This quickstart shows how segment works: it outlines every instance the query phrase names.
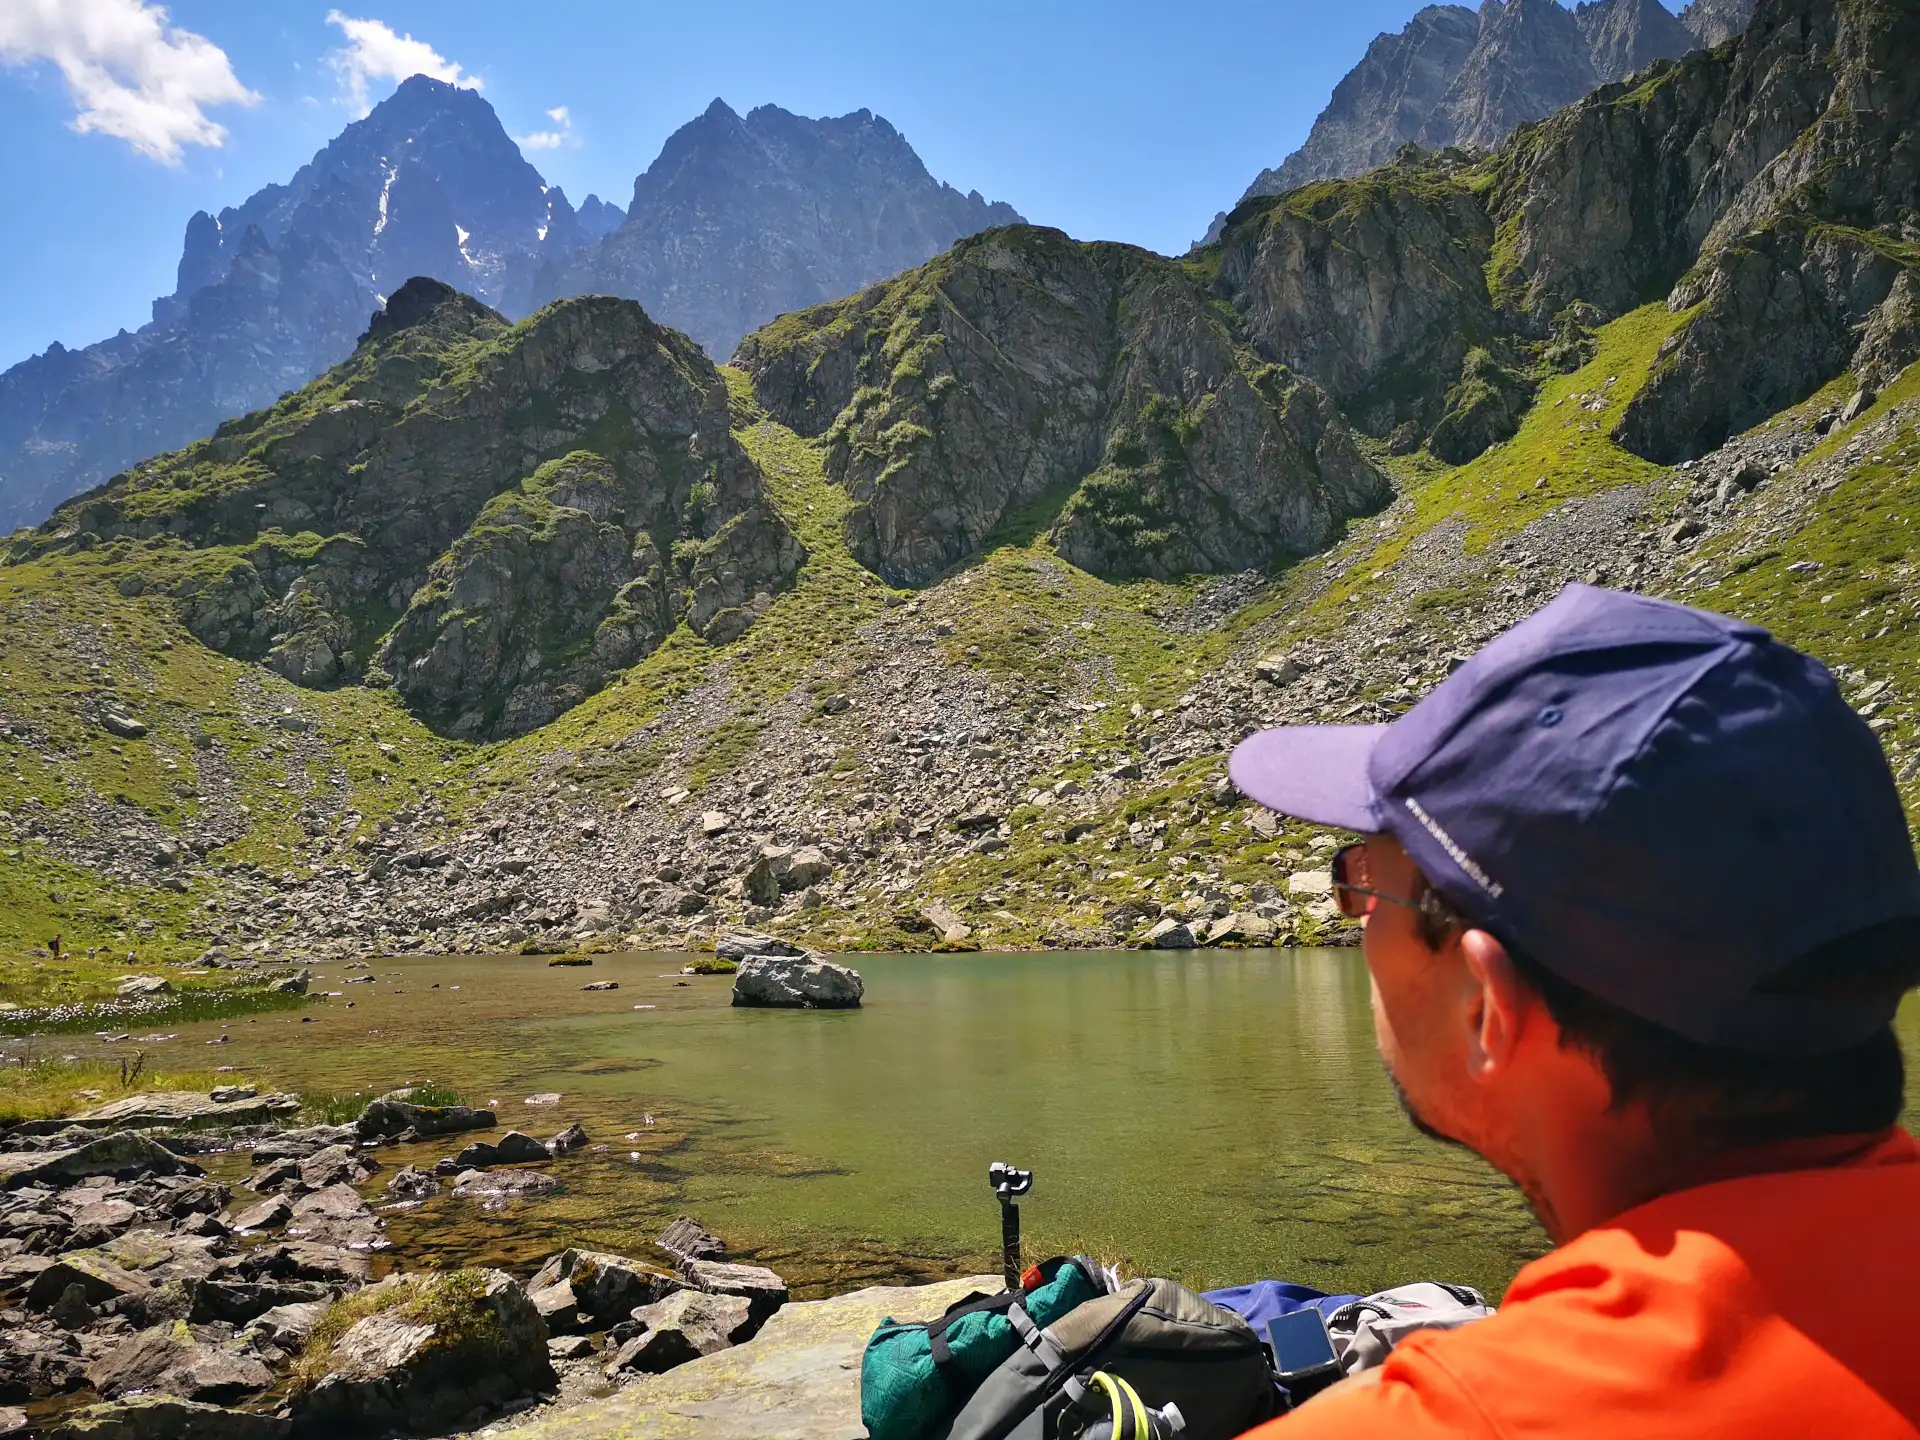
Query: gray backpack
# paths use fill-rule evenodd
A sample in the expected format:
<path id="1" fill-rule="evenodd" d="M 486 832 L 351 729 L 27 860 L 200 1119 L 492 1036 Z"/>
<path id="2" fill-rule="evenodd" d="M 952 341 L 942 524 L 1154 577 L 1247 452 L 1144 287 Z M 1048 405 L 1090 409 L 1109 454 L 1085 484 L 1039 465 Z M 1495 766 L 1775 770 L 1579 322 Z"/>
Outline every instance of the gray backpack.
<path id="1" fill-rule="evenodd" d="M 1081 1305 L 1044 1330 L 1017 1323 L 1023 1345 L 979 1386 L 948 1430 L 945 1440 L 1054 1440 L 1077 1434 L 1075 1415 L 1084 1412 L 1095 1371 L 1123 1380 L 1151 1410 L 1177 1407 L 1183 1440 L 1229 1440 L 1278 1413 L 1278 1395 L 1263 1345 L 1247 1322 L 1169 1279 L 1140 1280 Z"/>
<path id="2" fill-rule="evenodd" d="M 1351 1375 L 1380 1366 L 1399 1342 L 1419 1330 L 1452 1330 L 1496 1313 L 1472 1287 L 1434 1282 L 1420 1282 L 1367 1296 L 1342 1307 L 1327 1320 L 1327 1329 L 1344 1374 Z"/>

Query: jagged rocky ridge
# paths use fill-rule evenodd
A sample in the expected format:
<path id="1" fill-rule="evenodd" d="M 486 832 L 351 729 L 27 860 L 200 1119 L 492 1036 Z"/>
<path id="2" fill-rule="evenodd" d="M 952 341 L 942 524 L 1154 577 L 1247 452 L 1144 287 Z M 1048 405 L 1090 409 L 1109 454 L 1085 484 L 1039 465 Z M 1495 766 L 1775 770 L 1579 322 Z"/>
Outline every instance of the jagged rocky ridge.
<path id="1" fill-rule="evenodd" d="M 632 215 L 591 195 L 578 211 L 528 163 L 479 94 L 417 75 L 323 149 L 285 185 L 272 185 L 218 216 L 197 213 L 188 224 L 175 293 L 155 301 L 151 325 L 77 351 L 56 345 L 0 375 L 0 532 L 42 520 L 58 502 L 146 457 L 190 442 L 226 420 L 269 404 L 349 355 L 369 313 L 411 276 L 438 278 L 515 319 L 559 296 L 606 292 L 634 298 L 723 357 L 741 334 L 787 311 L 836 297 L 928 259 L 965 234 L 1020 218 L 1011 210 L 933 181 L 903 137 L 869 112 L 816 122 L 765 106 L 742 120 L 721 104 L 676 134 L 637 185 Z"/>
<path id="2" fill-rule="evenodd" d="M 1715 46 L 1745 28 L 1756 0 L 1697 0 L 1676 18 L 1657 0 L 1590 0 L 1571 12 L 1555 0 L 1491 0 L 1477 13 L 1461 4 L 1431 5 L 1419 11 L 1400 32 L 1377 36 L 1360 63 L 1340 81 L 1305 142 L 1278 167 L 1260 172 L 1241 200 L 1285 193 L 1316 180 L 1352 177 L 1390 161 L 1402 147 L 1493 149 L 1515 129 L 1577 100 L 1602 83 L 1624 80 L 1661 58 L 1676 58 L 1699 46 Z M 1205 244 L 1218 240 L 1226 223 L 1224 211 L 1210 227 Z"/>
<path id="3" fill-rule="evenodd" d="M 210 648 L 263 661 L 299 685 L 326 686 L 372 677 L 391 683 L 425 719 L 453 734 L 476 738 L 519 732 L 546 722 L 655 648 L 680 622 L 716 643 L 739 636 L 796 572 L 804 548 L 764 500 L 760 475 L 729 431 L 727 389 L 711 362 L 683 336 L 654 325 L 634 303 L 603 297 L 562 302 L 518 326 L 436 281 L 414 279 L 374 319 L 353 359 L 276 407 L 224 426 L 208 441 L 157 459 L 57 512 L 30 548 L 165 536 L 183 541 L 197 556 L 175 583 L 183 622 Z"/>
<path id="4" fill-rule="evenodd" d="M 1607 86 L 1530 128 L 1490 160 L 1414 153 L 1354 181 L 1322 182 L 1240 206 L 1215 249 L 1195 256 L 1257 353 L 1320 381 L 1359 428 L 1408 449 L 1426 440 L 1440 458 L 1458 464 L 1512 433 L 1540 375 L 1580 361 L 1592 326 L 1656 299 L 1689 316 L 1616 431 L 1626 448 L 1664 464 L 1697 455 L 1816 389 L 1858 360 L 1866 378 L 1894 373 L 1916 356 L 1912 273 L 1920 261 L 1913 131 L 1920 16 L 1888 1 L 1762 0 L 1751 26 L 1729 45 L 1657 64 L 1632 82 Z"/>
<path id="5" fill-rule="evenodd" d="M 78 351 L 56 345 L 0 375 L 0 531 L 41 520 L 60 500 L 145 457 L 205 435 L 221 422 L 272 402 L 349 355 L 369 313 L 412 275 L 434 276 L 511 313 L 524 313 L 537 260 L 592 239 L 561 191 L 546 185 L 477 93 L 417 75 L 316 154 L 286 185 L 271 185 L 217 217 L 198 212 L 187 225 L 175 292 L 154 302 L 151 324 Z"/>
<path id="6" fill-rule="evenodd" d="M 537 299 L 604 292 L 638 300 L 659 320 L 692 335 L 717 359 L 725 359 L 742 336 L 781 313 L 835 299 L 928 260 L 964 236 L 1021 219 L 1013 209 L 934 180 L 901 133 L 866 109 L 836 118 L 809 119 L 768 104 L 741 116 L 717 98 L 705 113 L 670 137 L 657 160 L 638 178 L 624 222 L 598 245 L 549 262 L 538 280 Z"/>
<path id="7" fill-rule="evenodd" d="M 828 472 L 856 501 L 846 523 L 848 542 L 861 561 L 895 583 L 923 584 L 982 547 L 989 536 L 1035 506 L 1062 556 L 1096 574 L 1159 576 L 1261 568 L 1322 547 L 1344 519 L 1382 504 L 1391 492 L 1321 387 L 1271 363 L 1242 342 L 1186 269 L 1129 247 L 1077 243 L 1056 231 L 1015 227 L 976 237 L 919 271 L 845 302 L 801 314 L 746 339 L 736 357 L 771 414 L 803 434 L 828 436 Z"/>

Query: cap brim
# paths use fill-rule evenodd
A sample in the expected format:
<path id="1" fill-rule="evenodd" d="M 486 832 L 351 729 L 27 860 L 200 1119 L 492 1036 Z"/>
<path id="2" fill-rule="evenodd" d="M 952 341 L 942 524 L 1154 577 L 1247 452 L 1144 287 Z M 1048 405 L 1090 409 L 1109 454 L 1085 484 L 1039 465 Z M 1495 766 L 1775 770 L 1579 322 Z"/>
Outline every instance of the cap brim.
<path id="1" fill-rule="evenodd" d="M 1230 758 L 1230 775 L 1238 790 L 1274 811 L 1318 824 L 1367 834 L 1381 829 L 1367 767 L 1371 754 L 1387 725 L 1339 727 L 1313 726 L 1277 728 L 1259 732 L 1238 745 Z"/>

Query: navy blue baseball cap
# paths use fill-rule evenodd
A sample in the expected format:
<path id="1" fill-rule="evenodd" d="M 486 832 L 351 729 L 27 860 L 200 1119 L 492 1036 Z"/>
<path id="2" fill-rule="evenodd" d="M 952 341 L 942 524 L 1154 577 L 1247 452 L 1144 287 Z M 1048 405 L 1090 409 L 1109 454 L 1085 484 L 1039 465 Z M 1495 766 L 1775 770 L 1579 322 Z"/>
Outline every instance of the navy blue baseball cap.
<path id="1" fill-rule="evenodd" d="M 1901 998 L 1836 984 L 1833 995 L 1770 993 L 1768 979 L 1812 950 L 1883 921 L 1920 915 L 1920 874 L 1896 785 L 1874 732 L 1845 702 L 1827 668 L 1753 625 L 1662 600 L 1574 585 L 1541 611 L 1496 639 L 1391 726 L 1275 728 L 1252 736 L 1234 751 L 1230 771 L 1239 790 L 1274 810 L 1331 827 L 1395 836 L 1440 895 L 1473 921 L 1583 990 L 1699 1043 L 1765 1053 L 1821 1054 L 1863 1042 L 1890 1022 Z"/>

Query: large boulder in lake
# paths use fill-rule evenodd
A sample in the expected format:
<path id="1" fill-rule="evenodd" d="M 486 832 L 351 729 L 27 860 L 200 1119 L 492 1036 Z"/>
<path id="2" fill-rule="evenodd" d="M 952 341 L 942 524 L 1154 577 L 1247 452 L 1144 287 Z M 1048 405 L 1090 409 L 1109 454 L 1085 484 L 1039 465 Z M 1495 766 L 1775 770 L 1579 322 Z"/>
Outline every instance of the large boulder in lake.
<path id="1" fill-rule="evenodd" d="M 290 1411 L 296 1436 L 443 1432 L 461 1425 L 468 1416 L 553 1387 L 558 1382 L 548 1356 L 546 1327 L 522 1286 L 501 1271 L 463 1270 L 393 1278 L 344 1302 L 320 1322 L 295 1371 Z"/>
<path id="2" fill-rule="evenodd" d="M 732 1005 L 743 1007 L 835 1009 L 856 1008 L 861 1004 L 865 987 L 858 971 L 828 962 L 814 952 L 799 956 L 760 955 L 743 960 L 735 976 Z"/>

